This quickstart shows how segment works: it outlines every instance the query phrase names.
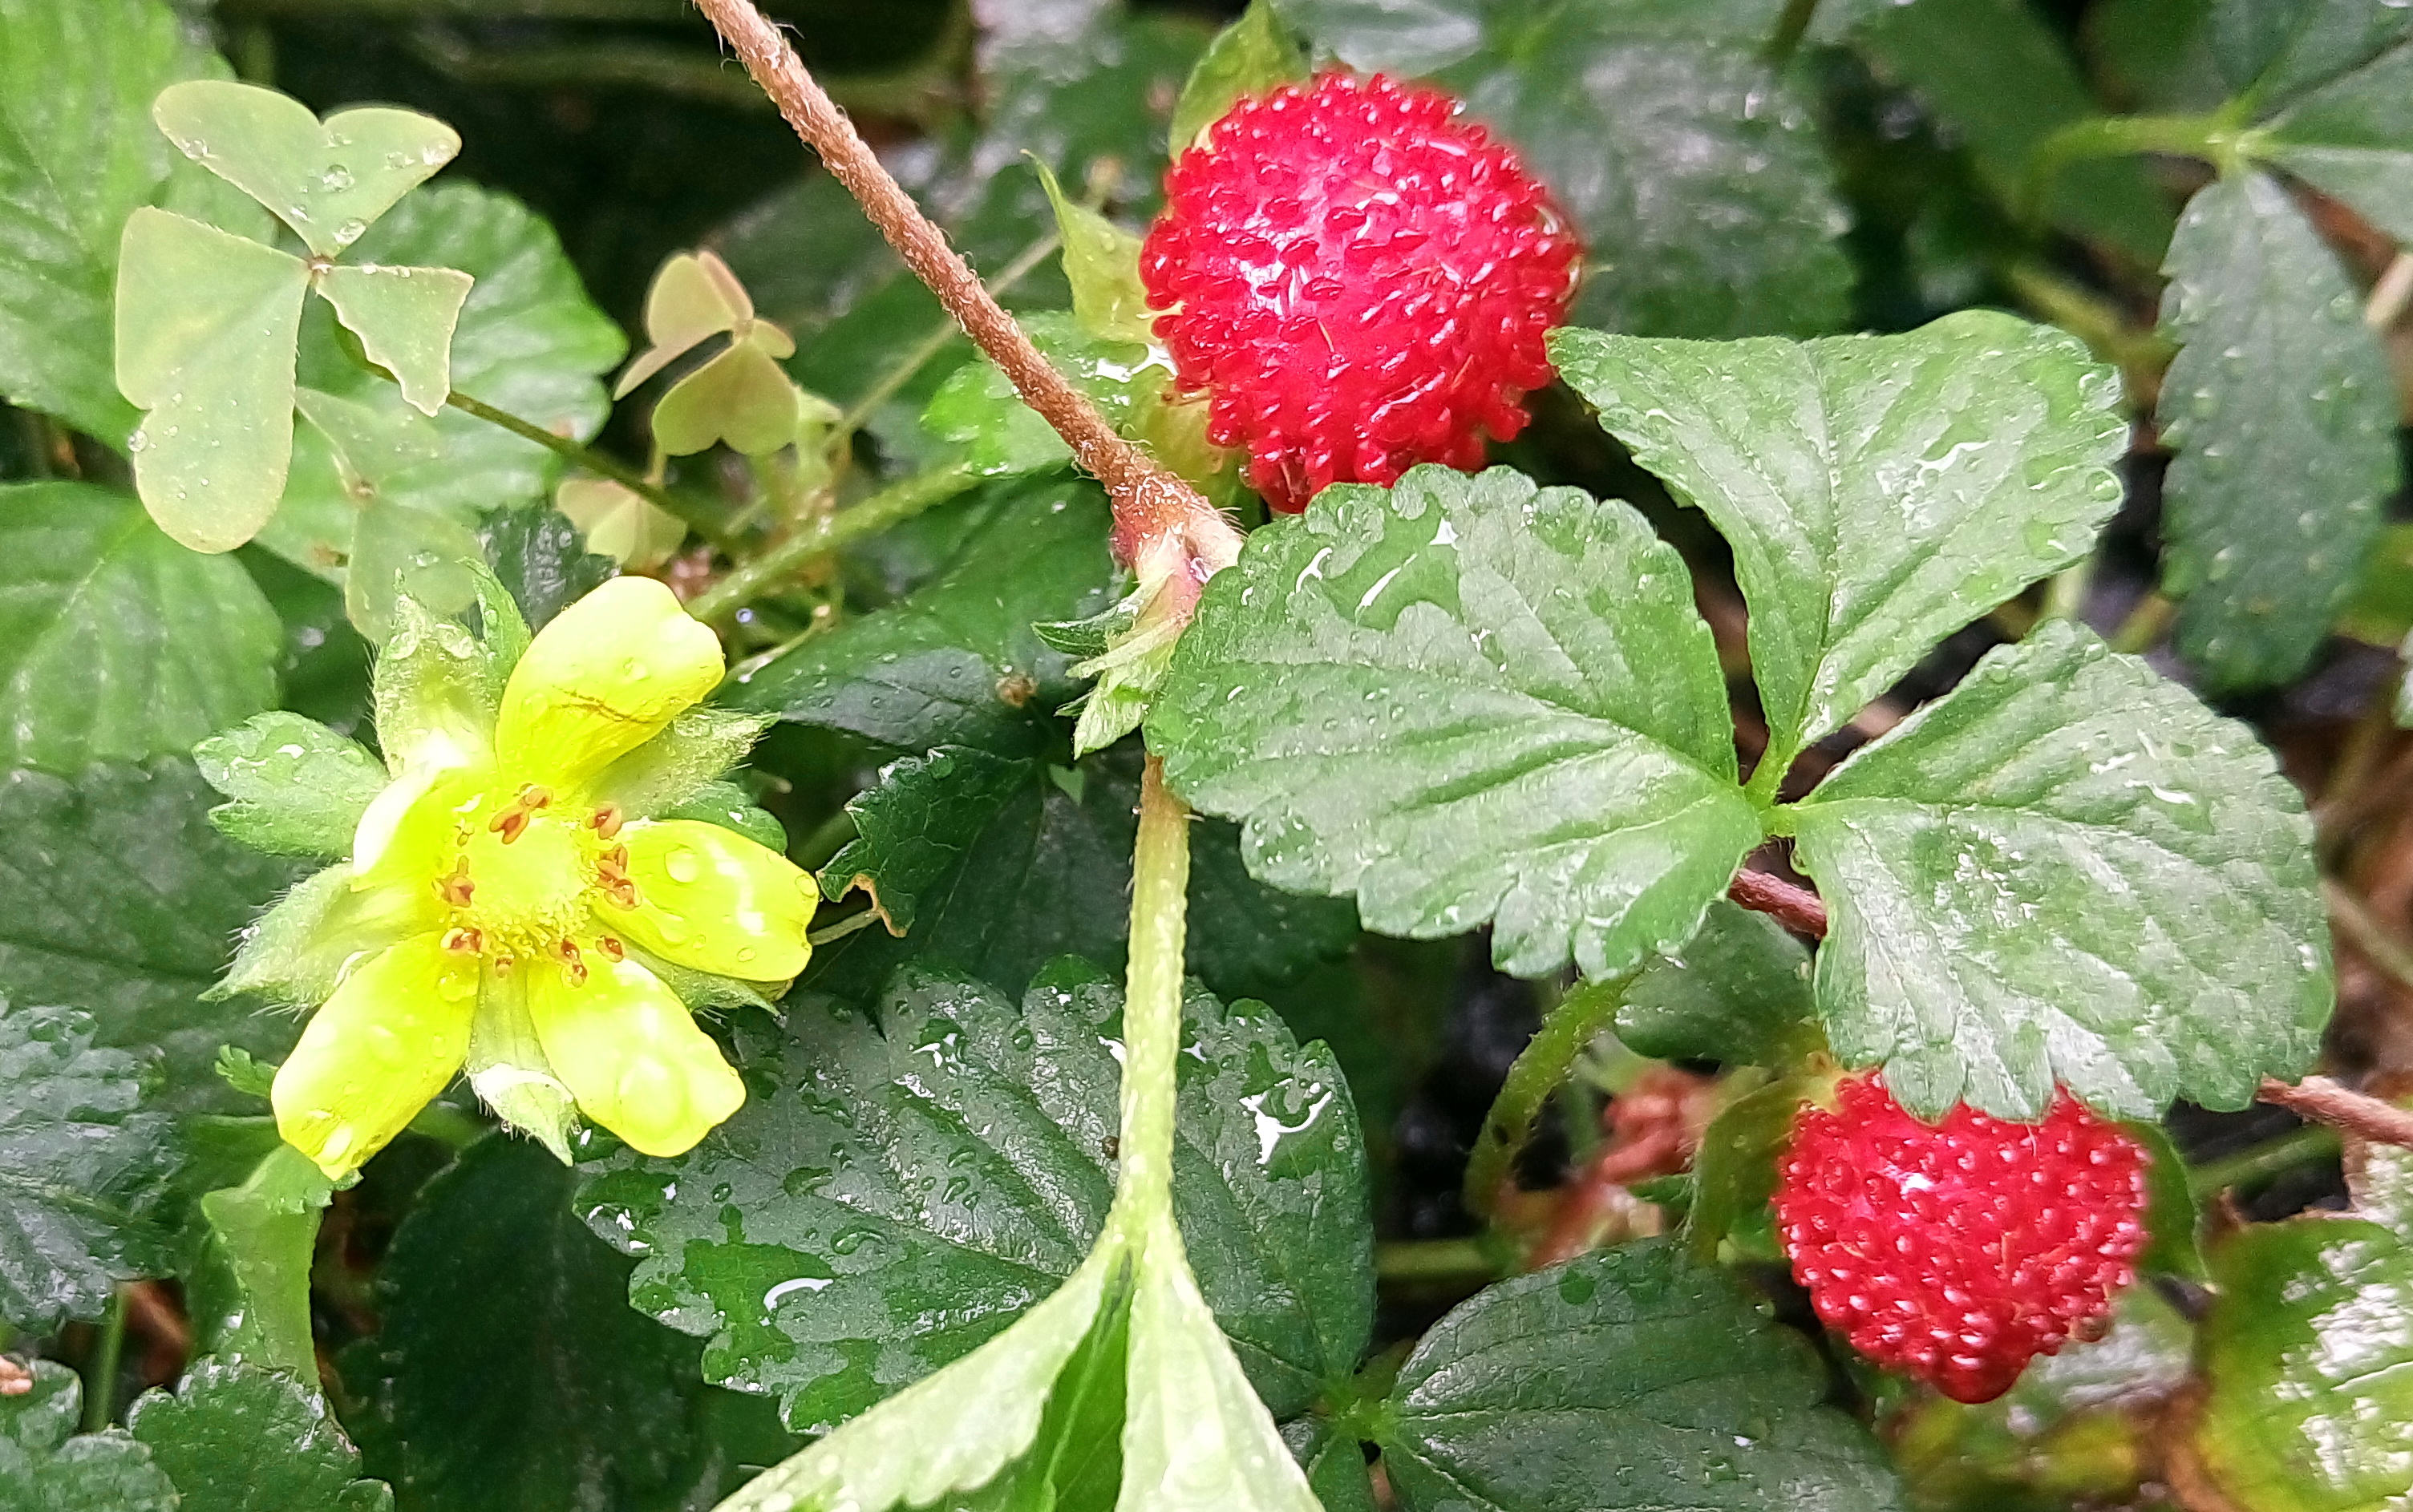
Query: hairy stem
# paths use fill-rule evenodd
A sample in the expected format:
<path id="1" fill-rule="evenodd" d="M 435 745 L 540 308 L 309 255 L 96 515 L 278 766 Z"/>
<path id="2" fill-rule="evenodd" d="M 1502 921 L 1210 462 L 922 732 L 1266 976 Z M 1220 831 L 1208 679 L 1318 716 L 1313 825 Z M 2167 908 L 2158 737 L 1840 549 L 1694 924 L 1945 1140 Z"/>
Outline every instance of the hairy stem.
<path id="1" fill-rule="evenodd" d="M 126 1323 L 124 1289 L 121 1285 L 107 1306 L 85 1373 L 82 1427 L 85 1432 L 97 1432 L 108 1427 L 114 1416 L 116 1385 L 122 1358 Z"/>
<path id="2" fill-rule="evenodd" d="M 1081 465 L 1102 481 L 1114 500 L 1116 553 L 1127 564 L 1138 562 L 1156 542 L 1171 536 L 1184 542 L 1195 575 L 1202 580 L 1237 555 L 1238 531 L 1201 495 L 1116 433 L 1089 401 L 1049 363 L 884 167 L 801 63 L 780 31 L 748 0 L 695 0 L 788 122 L 862 205 L 869 218 L 1027 403 L 1061 435 Z"/>
<path id="3" fill-rule="evenodd" d="M 1190 810 L 1162 785 L 1161 759 L 1150 756 L 1144 771 L 1135 849 L 1124 1015 L 1118 1199 L 1144 1212 L 1149 1205 L 1169 1202 L 1185 954 Z"/>
<path id="4" fill-rule="evenodd" d="M 2413 949 L 2370 910 L 2361 897 L 2332 879 L 2323 878 L 2321 889 L 2334 926 L 2339 933 L 2400 989 L 2413 993 Z"/>
<path id="5" fill-rule="evenodd" d="M 1584 983 L 1562 1000 L 1515 1061 L 1482 1127 L 1466 1170 L 1461 1196 L 1470 1212 L 1490 1213 L 1545 1101 L 1565 1079 L 1577 1056 L 1609 1022 L 1621 1000 L 1625 981 Z"/>
<path id="6" fill-rule="evenodd" d="M 687 605 L 692 617 L 708 623 L 726 617 L 765 590 L 813 559 L 887 528 L 970 487 L 977 477 L 962 465 L 948 464 L 912 475 L 847 508 L 819 520 L 742 565 Z"/>
<path id="7" fill-rule="evenodd" d="M 2320 1123 L 2307 1123 L 2266 1142 L 2235 1154 L 2192 1167 L 2187 1173 L 2189 1191 L 2198 1200 L 2208 1200 L 2229 1188 L 2255 1184 L 2300 1165 L 2337 1155 L 2341 1144 L 2336 1130 Z"/>
<path id="8" fill-rule="evenodd" d="M 897 361 L 845 412 L 829 441 L 834 452 L 859 432 L 873 413 L 907 385 L 956 335 L 957 326 L 951 320 L 933 329 Z M 993 294 L 1010 290 L 1060 246 L 1060 238 L 1052 231 L 1029 244 L 998 273 L 990 285 Z"/>
<path id="9" fill-rule="evenodd" d="M 1729 885 L 1728 897 L 1739 906 L 1767 914 L 1797 934 L 1812 939 L 1823 939 L 1829 926 L 1825 903 L 1816 894 L 1767 873 L 1745 869 L 1738 871 Z"/>
<path id="10" fill-rule="evenodd" d="M 2266 1077 L 2258 1094 L 2258 1099 L 2285 1108 L 2305 1119 L 2372 1142 L 2413 1148 L 2413 1111 L 2348 1089 L 2327 1078 L 2313 1076 L 2293 1086 Z"/>

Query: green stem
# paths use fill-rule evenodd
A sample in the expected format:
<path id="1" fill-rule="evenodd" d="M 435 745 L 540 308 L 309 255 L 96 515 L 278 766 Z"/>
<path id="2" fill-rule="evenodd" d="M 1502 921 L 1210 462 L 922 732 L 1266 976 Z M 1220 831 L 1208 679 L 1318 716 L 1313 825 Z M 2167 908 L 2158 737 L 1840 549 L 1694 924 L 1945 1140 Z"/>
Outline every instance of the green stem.
<path id="1" fill-rule="evenodd" d="M 97 1432 L 108 1427 L 114 1416 L 116 1383 L 121 1364 L 126 1319 L 123 1286 L 111 1295 L 100 1326 L 98 1337 L 85 1373 L 82 1426 L 85 1432 Z"/>
<path id="2" fill-rule="evenodd" d="M 1622 998 L 1625 978 L 1584 984 L 1569 993 L 1550 1014 L 1512 1065 L 1471 1153 L 1463 1187 L 1463 1199 L 1470 1211 L 1488 1216 L 1544 1103 L 1565 1079 L 1579 1054 L 1610 1021 Z"/>
<path id="3" fill-rule="evenodd" d="M 2158 642 L 2175 617 L 2177 605 L 2158 592 L 2148 592 L 2135 606 L 2109 639 L 2109 646 L 2115 652 L 2129 654 L 2141 654 Z"/>
<path id="4" fill-rule="evenodd" d="M 2187 1177 L 2190 1193 L 2199 1202 L 2231 1188 L 2252 1186 L 2299 1166 L 2337 1155 L 2342 1146 L 2337 1131 L 2324 1124 L 2307 1123 L 2278 1138 L 2241 1152 L 2190 1167 Z"/>
<path id="5" fill-rule="evenodd" d="M 1766 51 L 1768 61 L 1774 66 L 1781 66 L 1791 58 L 1807 31 L 1813 18 L 1818 0 L 1787 0 Z"/>
<path id="6" fill-rule="evenodd" d="M 2055 620 L 2081 621 L 2085 601 L 2092 585 L 2095 558 L 2091 554 L 2072 566 L 2062 571 L 2049 580 L 2045 595 L 2037 616 L 2039 623 Z"/>
<path id="7" fill-rule="evenodd" d="M 1376 1246 L 1376 1271 L 1379 1282 L 1399 1284 L 1468 1284 L 1479 1286 L 1508 1273 L 1512 1270 L 1491 1245 L 1477 1238 L 1384 1243 Z"/>
<path id="8" fill-rule="evenodd" d="M 876 908 L 866 907 L 827 927 L 810 932 L 807 937 L 810 947 L 818 948 L 860 932 L 880 920 L 881 915 Z"/>
<path id="9" fill-rule="evenodd" d="M 2332 920 L 2340 933 L 2399 988 L 2413 991 L 2413 949 L 2392 929 L 2372 913 L 2360 896 L 2332 879 L 2322 878 L 2321 890 Z"/>
<path id="10" fill-rule="evenodd" d="M 841 451 L 873 414 L 888 402 L 960 333 L 961 328 L 951 319 L 940 323 L 881 376 L 844 414 L 831 434 L 828 444 L 833 456 Z M 1060 246 L 1058 234 L 1050 231 L 1024 248 L 991 282 L 992 292 L 1001 294 L 1011 289 Z"/>
<path id="11" fill-rule="evenodd" d="M 572 464 L 616 482 L 686 522 L 708 542 L 725 549 L 713 511 L 649 480 L 644 474 L 574 440 L 555 433 L 525 418 L 456 390 L 447 395 L 447 404 L 503 429 L 555 452 Z"/>
<path id="12" fill-rule="evenodd" d="M 2240 164 L 2244 149 L 2244 137 L 2225 115 L 2174 116 L 2139 115 L 2086 118 L 2066 125 L 2039 143 L 2030 156 L 2021 209 L 2027 219 L 2039 222 L 2045 213 L 2056 177 L 2071 164 L 2092 158 L 2154 154 L 2191 156 L 2211 162 L 2227 173 Z"/>
<path id="13" fill-rule="evenodd" d="M 817 872 L 837 854 L 858 832 L 853 815 L 842 806 L 790 849 L 791 859 L 802 869 Z"/>
<path id="14" fill-rule="evenodd" d="M 1172 1158 L 1185 955 L 1190 810 L 1163 786 L 1161 758 L 1150 756 L 1144 771 L 1133 865 L 1133 886 L 1124 1011 L 1118 1205 L 1129 1204 L 1134 1215 L 1170 1211 Z"/>
<path id="15" fill-rule="evenodd" d="M 978 476 L 960 463 L 936 467 L 905 478 L 851 506 L 821 519 L 736 568 L 687 606 L 691 617 L 709 623 L 727 617 L 758 595 L 813 560 L 896 524 L 973 485 Z"/>

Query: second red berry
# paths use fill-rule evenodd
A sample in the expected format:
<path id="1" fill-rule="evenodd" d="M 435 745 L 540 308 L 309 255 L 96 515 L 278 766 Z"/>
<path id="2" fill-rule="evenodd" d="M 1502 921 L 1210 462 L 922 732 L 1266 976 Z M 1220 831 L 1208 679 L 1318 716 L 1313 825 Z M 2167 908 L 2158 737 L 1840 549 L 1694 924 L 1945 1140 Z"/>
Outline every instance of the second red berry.
<path id="1" fill-rule="evenodd" d="M 2130 1283 L 2144 1237 L 2146 1152 L 2127 1135 L 2061 1092 L 2042 1123 L 2020 1125 L 1958 1106 L 1938 1126 L 1921 1123 L 1898 1106 L 1874 1076 L 1841 1082 L 1836 1111 L 1805 1108 L 1780 1167 L 1774 1211 L 1784 1247 L 1820 1317 L 1871 1360 L 1920 1378 L 1959 1402 L 1986 1402 L 2009 1389 L 2033 1357 L 2055 1352 L 2071 1336 L 2088 1337 L 2107 1319 L 2114 1294 Z"/>

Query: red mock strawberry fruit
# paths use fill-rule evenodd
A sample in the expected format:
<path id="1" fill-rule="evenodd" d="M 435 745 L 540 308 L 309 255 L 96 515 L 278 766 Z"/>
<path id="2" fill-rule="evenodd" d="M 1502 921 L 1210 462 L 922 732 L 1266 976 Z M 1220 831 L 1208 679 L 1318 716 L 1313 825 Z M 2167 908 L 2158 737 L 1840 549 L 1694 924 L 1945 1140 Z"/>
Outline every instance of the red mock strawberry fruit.
<path id="1" fill-rule="evenodd" d="M 1275 508 L 1294 512 L 1332 481 L 1387 483 L 1419 462 L 1479 468 L 1486 438 L 1509 439 L 1526 423 L 1520 397 L 1551 379 L 1543 335 L 1564 318 L 1578 245 L 1541 185 L 1483 127 L 1453 119 L 1458 102 L 1437 92 L 1337 73 L 1240 102 L 1169 170 L 1166 207 L 1142 247 L 1141 274 L 1182 389 L 1209 396 L 1209 438 L 1249 451 L 1248 478 Z"/>
<path id="2" fill-rule="evenodd" d="M 1784 1247 L 1820 1317 L 1869 1359 L 1926 1381 L 1957 1401 L 1979 1403 L 2006 1392 L 2034 1356 L 2054 1353 L 2071 1335 L 2096 1336 L 2116 1292 L 2130 1284 L 2144 1239 L 2146 1152 L 2132 1138 L 2060 1092 L 2043 1123 L 2021 1125 L 1957 1106 L 1936 1127 L 1914 1120 L 1872 1075 L 1841 1082 L 1836 1111 L 1805 1108 L 1780 1167 L 1774 1211 Z"/>

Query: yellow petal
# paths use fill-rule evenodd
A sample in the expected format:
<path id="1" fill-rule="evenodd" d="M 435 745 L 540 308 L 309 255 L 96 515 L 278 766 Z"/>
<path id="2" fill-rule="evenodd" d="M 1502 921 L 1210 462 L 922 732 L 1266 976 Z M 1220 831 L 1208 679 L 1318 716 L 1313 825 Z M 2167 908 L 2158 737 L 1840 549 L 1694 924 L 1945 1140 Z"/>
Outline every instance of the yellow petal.
<path id="1" fill-rule="evenodd" d="M 709 628 L 689 617 L 668 588 L 656 580 L 625 576 L 605 583 L 565 609 L 539 633 L 511 676 L 502 699 L 496 738 L 498 768 L 514 781 L 535 782 L 561 793 L 581 792 L 606 764 L 651 738 L 718 683 L 725 670 L 718 639 Z"/>
<path id="2" fill-rule="evenodd" d="M 812 878 L 776 852 L 721 827 L 698 821 L 674 820 L 630 824 L 619 835 L 628 851 L 627 873 L 635 886 L 635 908 L 598 903 L 596 917 L 667 961 L 705 972 L 756 981 L 778 981 L 799 975 L 810 956 L 807 935 L 819 895 Z"/>
<path id="3" fill-rule="evenodd" d="M 281 1136 L 333 1179 L 356 1169 L 403 1128 L 452 1079 L 466 1055 L 478 981 L 476 960 L 444 950 L 433 933 L 397 943 L 351 970 L 309 1020 L 301 1039 L 274 1077 L 271 1097 Z"/>
<path id="4" fill-rule="evenodd" d="M 584 976 L 549 960 L 528 962 L 527 1004 L 537 1035 L 554 1074 L 571 1090 L 582 1113 L 645 1154 L 662 1156 L 681 1154 L 738 1108 L 746 1099 L 743 1083 L 675 994 L 648 970 L 632 961 L 613 962 L 589 944 L 583 946 Z"/>

